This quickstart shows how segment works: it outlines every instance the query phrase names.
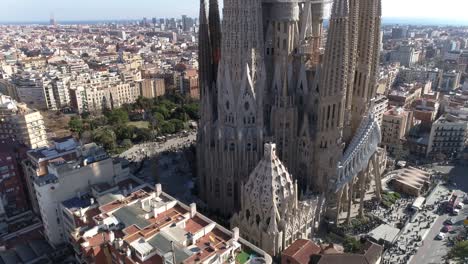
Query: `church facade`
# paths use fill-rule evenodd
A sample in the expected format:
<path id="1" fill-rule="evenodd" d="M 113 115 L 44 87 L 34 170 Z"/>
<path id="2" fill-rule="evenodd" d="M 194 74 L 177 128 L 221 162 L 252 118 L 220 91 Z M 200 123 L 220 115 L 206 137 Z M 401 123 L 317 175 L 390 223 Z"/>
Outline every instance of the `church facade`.
<path id="1" fill-rule="evenodd" d="M 315 196 L 305 197 L 299 202 L 297 181 L 293 180 L 287 169 L 277 156 L 276 144 L 268 143 L 264 147 L 264 153 L 263 157 L 255 168 L 251 173 L 241 192 L 241 208 L 239 212 L 234 214 L 231 220 L 231 227 L 239 227 L 242 236 L 254 244 L 263 249 L 272 256 L 278 256 L 285 249 L 296 240 L 301 238 L 308 239 L 312 234 L 317 214 L 320 210 L 322 200 L 320 196 Z"/>
<path id="2" fill-rule="evenodd" d="M 306 193 L 326 194 L 329 204 L 333 204 L 336 215 L 350 210 L 351 204 L 357 201 L 361 202 L 368 185 L 374 182 L 379 191 L 380 174 L 379 163 L 383 156 L 378 147 L 380 140 L 380 129 L 373 113 L 372 101 L 375 96 L 379 51 L 381 12 L 381 0 L 333 0 L 326 43 L 323 48 L 323 0 L 224 0 L 222 25 L 217 0 L 201 0 L 199 38 L 199 76 L 201 95 L 201 115 L 197 139 L 198 186 L 200 197 L 206 202 L 209 209 L 229 217 L 240 210 L 234 219 L 246 218 L 244 210 L 246 189 L 254 170 L 264 157 L 264 142 L 274 142 L 277 156 L 283 163 L 292 181 L 297 182 L 297 189 L 291 187 L 295 194 Z M 266 228 L 272 223 L 272 214 L 270 210 L 263 217 L 270 217 L 270 223 L 262 222 Z"/>

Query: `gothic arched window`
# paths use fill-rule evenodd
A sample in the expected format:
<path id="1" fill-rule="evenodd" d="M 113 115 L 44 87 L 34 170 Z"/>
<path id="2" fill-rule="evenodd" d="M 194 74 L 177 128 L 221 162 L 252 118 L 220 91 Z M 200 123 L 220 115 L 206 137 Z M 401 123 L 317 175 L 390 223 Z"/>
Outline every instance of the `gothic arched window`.
<path id="1" fill-rule="evenodd" d="M 215 196 L 218 198 L 220 198 L 220 186 L 219 179 L 215 179 Z"/>
<path id="2" fill-rule="evenodd" d="M 228 182 L 230 183 L 227 183 L 227 195 L 230 197 L 232 197 L 233 193 L 232 183 Z"/>

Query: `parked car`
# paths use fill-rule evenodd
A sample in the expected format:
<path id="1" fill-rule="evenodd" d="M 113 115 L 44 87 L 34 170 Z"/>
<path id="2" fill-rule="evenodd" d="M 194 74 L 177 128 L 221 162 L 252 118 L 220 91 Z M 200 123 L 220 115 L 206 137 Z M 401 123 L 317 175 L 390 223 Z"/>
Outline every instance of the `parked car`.
<path id="1" fill-rule="evenodd" d="M 445 238 L 445 234 L 441 232 L 442 233 L 439 233 L 436 237 L 437 240 L 444 240 Z"/>
<path id="2" fill-rule="evenodd" d="M 463 209 L 464 204 L 463 203 L 459 203 L 456 205 L 456 209 Z"/>
<path id="3" fill-rule="evenodd" d="M 465 194 L 463 199 L 463 203 L 465 204 L 468 203 L 468 195 Z"/>
<path id="4" fill-rule="evenodd" d="M 461 209 L 454 209 L 453 211 L 453 215 L 457 216 L 458 214 L 459 216 L 460 210 Z"/>
<path id="5" fill-rule="evenodd" d="M 451 231 L 452 230 L 452 226 L 450 225 L 444 225 L 446 226 L 442 227 L 441 232 L 446 233 Z"/>
<path id="6" fill-rule="evenodd" d="M 446 225 L 451 225 L 455 224 L 455 219 L 451 218 L 449 218 L 445 220 L 444 223 Z"/>

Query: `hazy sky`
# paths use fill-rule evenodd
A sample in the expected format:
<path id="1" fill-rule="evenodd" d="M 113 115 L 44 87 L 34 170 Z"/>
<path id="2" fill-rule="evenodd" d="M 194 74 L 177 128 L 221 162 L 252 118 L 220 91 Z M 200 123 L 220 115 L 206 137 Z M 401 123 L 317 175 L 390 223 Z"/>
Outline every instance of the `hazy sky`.
<path id="1" fill-rule="evenodd" d="M 118 19 L 133 19 L 145 17 L 178 17 L 182 14 L 186 14 L 190 16 L 198 16 L 198 10 L 199 0 L 0 0 L 0 21 L 48 21 L 51 13 L 54 13 L 56 20 L 60 21 L 71 20 L 95 20 Z M 467 11 L 468 9 L 468 0 L 383 0 L 383 13 L 384 17 L 407 17 L 446 19 L 462 21 L 468 21 Z"/>

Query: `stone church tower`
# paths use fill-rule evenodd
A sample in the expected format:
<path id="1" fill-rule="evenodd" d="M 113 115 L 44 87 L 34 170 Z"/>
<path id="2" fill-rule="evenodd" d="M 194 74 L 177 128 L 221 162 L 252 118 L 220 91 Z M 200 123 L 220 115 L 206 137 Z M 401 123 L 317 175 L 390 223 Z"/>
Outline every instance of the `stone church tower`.
<path id="1" fill-rule="evenodd" d="M 263 106 L 263 101 L 265 82 L 265 69 L 264 65 L 261 5 L 261 1 L 255 0 L 235 0 L 225 1 L 223 10 L 222 39 L 216 28 L 219 22 L 219 14 L 217 0 L 210 0 L 209 11 L 209 17 L 206 16 L 206 2 L 201 0 L 200 25 L 200 70 L 201 74 L 200 83 L 201 90 L 205 92 L 201 97 L 201 117 L 198 136 L 198 166 L 200 178 L 198 184 L 201 197 L 206 201 L 209 208 L 224 215 L 231 215 L 240 205 L 240 193 L 241 183 L 245 180 L 260 158 L 263 148 L 264 125 Z M 221 38 L 221 57 L 215 49 L 219 40 Z M 211 76 L 202 73 L 206 71 L 213 72 Z"/>
<path id="2" fill-rule="evenodd" d="M 265 142 L 276 143 L 278 157 L 298 184 L 299 193 L 327 193 L 337 205 L 337 214 L 342 210 L 340 202 L 351 202 L 360 195 L 354 193 L 351 197 L 352 190 L 364 191 L 364 186 L 375 173 L 377 146 L 379 128 L 373 116 L 372 100 L 375 95 L 379 53 L 380 18 L 381 0 L 334 0 L 328 31 L 326 46 L 321 46 L 323 29 L 322 25 L 324 0 L 225 0 L 221 26 L 217 0 L 200 0 L 199 56 L 201 103 L 201 118 L 199 124 L 197 148 L 198 186 L 200 196 L 206 203 L 209 209 L 226 216 L 231 215 L 241 209 L 244 200 L 241 190 L 262 157 Z"/>
<path id="3" fill-rule="evenodd" d="M 293 180 L 287 169 L 279 159 L 276 154 L 277 149 L 275 144 L 266 143 L 264 149 L 264 153 L 263 157 L 250 175 L 242 190 L 241 208 L 239 212 L 233 215 L 231 222 L 232 227 L 239 227 L 242 236 L 257 246 L 263 249 L 272 256 L 277 256 L 292 243 L 297 239 L 302 238 L 308 239 L 311 235 L 315 222 L 316 212 L 320 198 L 315 198 L 302 201 L 298 201 L 298 191 L 297 182 Z"/>

